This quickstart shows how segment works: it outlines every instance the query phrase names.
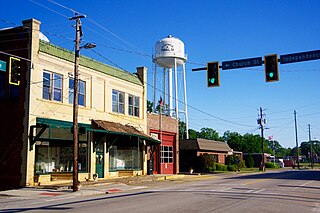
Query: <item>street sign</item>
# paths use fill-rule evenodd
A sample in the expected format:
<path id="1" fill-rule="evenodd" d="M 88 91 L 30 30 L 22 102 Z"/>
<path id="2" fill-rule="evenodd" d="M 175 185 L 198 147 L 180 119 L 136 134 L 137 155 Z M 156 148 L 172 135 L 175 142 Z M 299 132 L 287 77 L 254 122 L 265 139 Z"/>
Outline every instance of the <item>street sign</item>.
<path id="1" fill-rule="evenodd" d="M 6 62 L 1 60 L 0 61 L 0 71 L 2 71 L 6 72 Z"/>
<path id="2" fill-rule="evenodd" d="M 299 62 L 303 61 L 316 60 L 320 59 L 320 50 L 316 50 L 314 51 L 303 52 L 297 53 L 284 55 L 280 55 L 280 62 L 281 64 L 292 63 Z"/>
<path id="3" fill-rule="evenodd" d="M 242 68 L 246 67 L 261 66 L 262 64 L 262 57 L 255 57 L 257 58 L 242 59 L 238 60 L 228 61 L 222 62 L 222 69 L 224 70 L 231 69 Z"/>

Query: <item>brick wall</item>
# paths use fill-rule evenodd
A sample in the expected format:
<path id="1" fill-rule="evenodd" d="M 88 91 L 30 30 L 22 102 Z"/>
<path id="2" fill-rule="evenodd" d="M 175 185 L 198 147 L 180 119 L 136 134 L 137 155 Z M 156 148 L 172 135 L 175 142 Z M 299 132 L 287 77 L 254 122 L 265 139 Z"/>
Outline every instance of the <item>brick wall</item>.
<path id="1" fill-rule="evenodd" d="M 176 143 L 174 144 L 173 144 L 176 154 L 175 152 L 174 167 L 173 172 L 175 173 L 179 173 L 179 135 L 178 120 L 169 116 L 162 115 L 151 113 L 147 113 L 147 124 L 148 134 L 150 135 L 151 131 L 153 133 L 157 133 L 157 134 L 161 131 L 162 131 L 163 135 L 163 141 L 164 143 L 168 143 L 169 141 L 164 140 L 168 137 L 174 136 L 175 138 L 174 142 Z M 161 130 L 160 128 L 160 123 L 161 125 Z M 159 160 L 161 159 L 156 159 Z"/>

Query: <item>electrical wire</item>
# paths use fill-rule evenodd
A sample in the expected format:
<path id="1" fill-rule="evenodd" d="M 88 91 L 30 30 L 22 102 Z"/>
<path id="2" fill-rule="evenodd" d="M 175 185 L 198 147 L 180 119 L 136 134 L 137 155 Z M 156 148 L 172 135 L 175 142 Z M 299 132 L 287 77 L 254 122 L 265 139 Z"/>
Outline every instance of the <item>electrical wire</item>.
<path id="1" fill-rule="evenodd" d="M 68 17 L 61 13 L 57 11 L 43 5 L 33 0 L 28 0 L 31 2 L 40 6 L 53 12 L 63 17 L 68 19 L 70 17 Z"/>

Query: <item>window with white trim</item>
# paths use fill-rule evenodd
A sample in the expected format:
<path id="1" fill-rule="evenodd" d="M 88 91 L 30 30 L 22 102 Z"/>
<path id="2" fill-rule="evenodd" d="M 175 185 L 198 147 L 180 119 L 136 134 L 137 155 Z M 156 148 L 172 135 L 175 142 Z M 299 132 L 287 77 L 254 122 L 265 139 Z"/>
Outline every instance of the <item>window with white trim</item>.
<path id="1" fill-rule="evenodd" d="M 140 99 L 139 97 L 131 95 L 129 95 L 128 98 L 128 113 L 129 115 L 139 117 L 140 113 L 139 114 L 140 108 L 139 110 Z"/>
<path id="2" fill-rule="evenodd" d="M 173 146 L 161 146 L 160 154 L 161 156 L 161 163 L 173 163 Z"/>
<path id="3" fill-rule="evenodd" d="M 85 98 L 86 86 L 86 82 L 79 79 L 78 84 L 78 105 L 83 106 L 85 106 Z M 72 104 L 73 104 L 74 100 L 74 80 L 73 78 L 69 78 L 69 103 Z"/>
<path id="4" fill-rule="evenodd" d="M 112 112 L 114 112 L 124 114 L 124 99 L 125 95 L 124 92 L 121 92 L 116 90 L 112 90 Z"/>
<path id="5" fill-rule="evenodd" d="M 43 99 L 50 100 L 52 100 L 62 102 L 62 86 L 63 76 L 60 74 L 55 73 L 48 71 L 44 71 L 43 74 L 43 93 L 42 95 Z"/>

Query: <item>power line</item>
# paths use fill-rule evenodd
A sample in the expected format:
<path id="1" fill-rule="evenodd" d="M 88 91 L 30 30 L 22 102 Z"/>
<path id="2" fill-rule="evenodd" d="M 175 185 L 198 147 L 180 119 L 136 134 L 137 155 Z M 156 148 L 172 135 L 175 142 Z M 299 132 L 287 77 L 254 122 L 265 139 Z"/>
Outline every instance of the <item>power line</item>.
<path id="1" fill-rule="evenodd" d="M 60 15 L 61 16 L 62 16 L 68 19 L 70 17 L 68 17 L 61 13 L 57 11 L 43 5 L 33 0 L 28 0 L 31 1 L 33 3 L 38 5 L 55 13 Z"/>

